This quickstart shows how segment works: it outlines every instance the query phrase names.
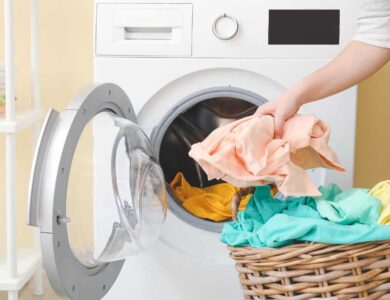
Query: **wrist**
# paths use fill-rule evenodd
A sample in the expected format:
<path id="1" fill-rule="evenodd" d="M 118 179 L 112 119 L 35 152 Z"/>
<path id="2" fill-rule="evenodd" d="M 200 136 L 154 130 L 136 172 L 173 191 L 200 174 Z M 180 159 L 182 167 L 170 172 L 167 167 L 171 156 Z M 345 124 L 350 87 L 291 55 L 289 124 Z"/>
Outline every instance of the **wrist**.
<path id="1" fill-rule="evenodd" d="M 297 108 L 301 107 L 302 105 L 306 103 L 305 101 L 305 97 L 298 91 L 291 89 L 289 90 L 288 90 L 284 93 L 283 98 L 290 102 L 291 105 Z"/>
<path id="2" fill-rule="evenodd" d="M 310 102 L 310 98 L 308 94 L 308 89 L 305 85 L 304 83 L 300 82 L 294 86 L 289 90 L 286 93 L 288 94 L 288 98 L 290 98 L 297 107 L 299 107 L 309 102 Z"/>

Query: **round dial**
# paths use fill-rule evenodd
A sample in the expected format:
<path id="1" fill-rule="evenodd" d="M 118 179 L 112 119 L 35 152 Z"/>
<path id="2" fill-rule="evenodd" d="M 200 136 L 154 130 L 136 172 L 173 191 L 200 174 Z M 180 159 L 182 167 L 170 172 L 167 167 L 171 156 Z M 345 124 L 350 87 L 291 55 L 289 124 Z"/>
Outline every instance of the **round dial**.
<path id="1" fill-rule="evenodd" d="M 231 39 L 237 34 L 239 26 L 237 21 L 233 16 L 226 14 L 220 15 L 222 16 L 217 17 L 213 23 L 212 29 L 215 36 L 219 39 L 223 40 L 227 40 Z"/>

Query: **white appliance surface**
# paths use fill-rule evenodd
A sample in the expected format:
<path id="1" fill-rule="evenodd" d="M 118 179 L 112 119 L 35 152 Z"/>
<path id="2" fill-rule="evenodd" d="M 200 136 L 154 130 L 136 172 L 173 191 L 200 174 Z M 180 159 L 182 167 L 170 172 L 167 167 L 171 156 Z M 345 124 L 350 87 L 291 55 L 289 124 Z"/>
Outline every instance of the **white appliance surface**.
<path id="1" fill-rule="evenodd" d="M 94 75 L 96 82 L 113 82 L 123 88 L 130 98 L 138 117 L 138 122 L 150 137 L 153 131 L 185 97 L 203 89 L 228 86 L 247 90 L 270 100 L 301 78 L 324 65 L 341 50 L 353 36 L 356 7 L 356 0 L 280 0 L 276 1 L 254 0 L 235 1 L 231 0 L 217 1 L 204 0 L 163 2 L 158 0 L 151 3 L 119 0 L 111 1 L 96 1 Z M 119 278 L 105 299 L 180 300 L 219 299 L 234 300 L 242 298 L 237 274 L 224 245 L 220 243 L 218 234 L 197 228 L 181 220 L 169 211 L 159 243 L 153 250 L 127 259 Z M 268 45 L 267 33 L 268 27 L 268 13 L 269 9 L 340 9 L 340 45 Z M 356 91 L 354 87 L 327 100 L 307 105 L 304 112 L 316 114 L 332 127 L 331 145 L 348 172 L 343 175 L 329 170 L 325 174 L 324 183 L 336 182 L 343 188 L 352 187 L 355 133 Z M 212 32 L 212 22 L 225 13 L 235 18 L 239 26 L 237 34 L 230 40 L 218 40 Z M 104 228 L 105 202 L 111 191 L 101 191 L 102 184 L 96 183 L 95 188 L 95 203 L 94 211 L 96 228 L 95 238 L 98 244 L 102 233 L 112 228 Z M 97 141 L 95 152 L 96 160 L 108 145 Z M 98 168 L 95 172 L 110 172 Z M 96 123 L 95 130 L 104 125 Z"/>

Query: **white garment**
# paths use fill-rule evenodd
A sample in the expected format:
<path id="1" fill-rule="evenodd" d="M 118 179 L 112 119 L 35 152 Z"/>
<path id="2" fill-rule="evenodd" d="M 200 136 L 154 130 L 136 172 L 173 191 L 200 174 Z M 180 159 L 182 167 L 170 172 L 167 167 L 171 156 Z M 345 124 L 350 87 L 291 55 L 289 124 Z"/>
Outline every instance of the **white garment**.
<path id="1" fill-rule="evenodd" d="M 390 48 L 390 0 L 359 0 L 359 7 L 360 11 L 357 20 L 358 29 L 354 39 L 369 44 L 380 47 Z"/>

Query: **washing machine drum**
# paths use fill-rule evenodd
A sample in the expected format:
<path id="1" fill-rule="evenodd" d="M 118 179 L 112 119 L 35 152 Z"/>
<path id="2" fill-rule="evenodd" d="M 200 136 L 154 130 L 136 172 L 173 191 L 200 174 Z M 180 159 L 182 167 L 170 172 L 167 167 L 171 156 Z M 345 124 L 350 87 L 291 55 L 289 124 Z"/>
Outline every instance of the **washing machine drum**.
<path id="1" fill-rule="evenodd" d="M 31 182 L 30 197 L 29 224 L 40 228 L 44 266 L 53 288 L 60 297 L 72 299 L 101 299 L 114 283 L 122 267 L 126 257 L 142 252 L 153 246 L 158 237 L 166 215 L 166 200 L 165 181 L 161 168 L 157 162 L 148 138 L 136 124 L 136 118 L 128 96 L 117 86 L 110 83 L 87 88 L 80 92 L 64 112 L 49 111 L 40 139 L 35 158 Z"/>

